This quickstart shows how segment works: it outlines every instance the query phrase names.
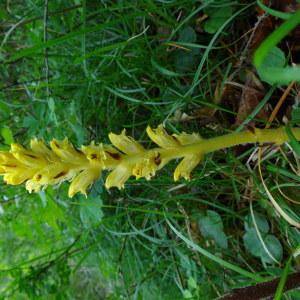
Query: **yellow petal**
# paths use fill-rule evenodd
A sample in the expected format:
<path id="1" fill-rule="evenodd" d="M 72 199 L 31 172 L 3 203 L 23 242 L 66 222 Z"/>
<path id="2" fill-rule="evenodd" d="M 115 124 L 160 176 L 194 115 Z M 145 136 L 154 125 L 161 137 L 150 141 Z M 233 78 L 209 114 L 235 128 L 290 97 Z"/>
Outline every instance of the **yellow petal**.
<path id="1" fill-rule="evenodd" d="M 11 153 L 7 152 L 0 152 L 0 165 L 4 164 L 7 165 L 14 165 L 18 163 L 18 161 Z"/>
<path id="2" fill-rule="evenodd" d="M 132 138 L 126 135 L 126 133 L 125 129 L 124 129 L 121 134 L 117 135 L 118 134 L 111 133 L 109 134 L 109 138 L 111 142 L 116 148 L 120 150 L 124 153 L 129 154 L 136 154 L 144 151 L 145 150 L 144 147 L 135 140 Z"/>
<path id="3" fill-rule="evenodd" d="M 26 149 L 22 146 L 18 144 L 12 144 L 11 147 L 11 151 L 10 151 L 15 158 L 20 162 L 25 165 L 32 168 L 41 167 L 42 167 L 48 162 L 41 155 L 34 152 Z"/>
<path id="4" fill-rule="evenodd" d="M 132 170 L 133 166 L 128 164 L 121 164 L 118 166 L 107 176 L 105 184 L 105 187 L 108 189 L 112 187 L 116 187 L 120 189 L 123 188 L 124 188 L 124 183 L 128 180 L 132 173 Z"/>
<path id="5" fill-rule="evenodd" d="M 91 164 L 97 164 L 103 167 L 107 168 L 111 168 L 118 164 L 120 159 L 121 159 L 121 155 L 116 149 L 111 146 L 101 144 L 99 145 L 95 145 L 93 141 L 90 145 L 81 147 L 82 152 L 84 153 Z"/>
<path id="6" fill-rule="evenodd" d="M 196 133 L 188 134 L 184 132 L 183 133 L 176 135 L 178 134 L 173 134 L 174 137 L 179 141 L 181 145 L 186 145 L 196 143 L 202 140 L 202 136 L 201 138 L 200 135 Z"/>
<path id="7" fill-rule="evenodd" d="M 18 185 L 29 179 L 33 176 L 34 172 L 27 169 L 17 168 L 19 169 L 15 172 L 6 173 L 3 178 L 6 183 L 9 184 L 14 185 Z"/>
<path id="8" fill-rule="evenodd" d="M 80 151 L 74 148 L 72 144 L 69 142 L 67 138 L 62 141 L 57 141 L 59 140 L 54 139 L 50 142 L 50 146 L 53 151 L 58 157 L 64 161 L 78 164 L 86 162 L 87 160 L 83 153 Z"/>
<path id="9" fill-rule="evenodd" d="M 141 158 L 134 166 L 132 170 L 132 175 L 133 175 L 138 179 L 143 177 L 147 179 L 148 180 L 155 175 L 156 171 L 162 168 L 167 162 L 166 160 L 162 160 L 159 152 L 154 150 L 150 150 L 146 153 L 146 157 Z"/>
<path id="10" fill-rule="evenodd" d="M 163 148 L 172 148 L 177 147 L 180 145 L 178 141 L 172 136 L 167 133 L 163 126 L 164 125 L 159 125 L 156 129 L 152 129 L 152 128 L 148 126 L 146 130 L 148 135 L 151 140 L 159 146 Z"/>
<path id="11" fill-rule="evenodd" d="M 30 179 L 31 180 L 27 180 L 25 185 L 26 189 L 29 193 L 35 192 L 39 192 L 41 189 L 41 188 L 43 185 L 38 182 L 34 180 Z"/>
<path id="12" fill-rule="evenodd" d="M 40 140 L 35 138 L 30 141 L 30 148 L 31 148 L 33 152 L 37 153 L 51 160 L 52 161 L 56 159 L 55 155 L 46 145 L 43 140 Z"/>
<path id="13" fill-rule="evenodd" d="M 32 179 L 36 182 L 41 185 L 56 184 L 58 184 L 64 181 L 72 179 L 76 173 L 74 169 L 69 169 L 67 165 L 59 163 L 55 163 L 47 166 L 43 168 L 35 174 L 34 175 Z"/>
<path id="14" fill-rule="evenodd" d="M 144 177 L 148 180 L 151 179 L 152 176 L 154 176 L 157 169 L 157 166 L 149 159 L 142 159 L 142 161 L 141 162 L 136 164 L 133 169 L 132 172 L 132 176 L 133 174 L 136 178 L 137 179 Z"/>
<path id="15" fill-rule="evenodd" d="M 68 193 L 69 197 L 73 197 L 76 193 L 80 192 L 86 196 L 87 196 L 86 192 L 89 187 L 90 186 L 99 178 L 101 174 L 101 170 L 98 168 L 90 168 L 83 171 L 78 175 L 74 178 L 69 188 L 69 189 Z"/>
<path id="16" fill-rule="evenodd" d="M 179 163 L 174 172 L 174 180 L 177 181 L 182 177 L 186 179 L 186 180 L 190 180 L 190 174 L 194 168 L 198 165 L 202 158 L 202 156 L 200 155 L 187 155 L 189 156 L 185 156 L 180 163 Z"/>

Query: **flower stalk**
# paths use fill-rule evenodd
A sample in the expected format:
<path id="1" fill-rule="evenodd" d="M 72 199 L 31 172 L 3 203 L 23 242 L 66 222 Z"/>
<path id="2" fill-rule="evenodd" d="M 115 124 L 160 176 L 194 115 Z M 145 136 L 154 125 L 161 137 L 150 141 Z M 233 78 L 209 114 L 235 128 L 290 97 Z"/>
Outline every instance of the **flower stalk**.
<path id="1" fill-rule="evenodd" d="M 182 177 L 189 181 L 191 172 L 201 161 L 205 154 L 241 144 L 256 143 L 272 143 L 279 145 L 289 141 L 285 126 L 277 129 L 253 129 L 242 132 L 229 134 L 204 140 L 196 133 L 189 134 L 185 133 L 169 135 L 163 126 L 159 125 L 155 130 L 148 126 L 147 131 L 149 138 L 158 146 L 151 149 L 145 149 L 143 145 L 126 134 L 125 130 L 120 134 L 109 133 L 109 139 L 113 145 L 100 144 L 96 145 L 94 142 L 77 150 L 67 139 L 60 141 L 53 139 L 48 146 L 42 140 L 32 139 L 29 150 L 18 144 L 12 144 L 9 152 L 0 152 L 0 173 L 7 184 L 14 185 L 25 183 L 26 189 L 30 192 L 37 192 L 49 185 L 58 185 L 65 181 L 70 181 L 69 198 L 80 192 L 87 196 L 87 190 L 101 175 L 104 170 L 110 171 L 106 179 L 105 185 L 108 189 L 112 187 L 123 188 L 126 181 L 131 177 L 151 179 L 154 175 L 170 161 L 176 159 L 181 159 L 174 172 L 174 180 L 178 181 Z M 300 141 L 300 128 L 292 128 L 292 132 L 296 139 Z"/>

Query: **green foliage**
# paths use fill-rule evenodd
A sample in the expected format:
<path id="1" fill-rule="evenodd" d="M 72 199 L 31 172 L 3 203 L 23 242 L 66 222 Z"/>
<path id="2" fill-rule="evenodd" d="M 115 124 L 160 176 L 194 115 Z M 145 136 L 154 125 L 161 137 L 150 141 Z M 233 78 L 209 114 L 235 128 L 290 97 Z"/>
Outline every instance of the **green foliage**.
<path id="1" fill-rule="evenodd" d="M 8 145 L 12 144 L 14 140 L 13 135 L 11 129 L 7 127 L 3 127 L 2 129 L 1 127 L 1 135 L 4 141 L 4 144 Z"/>
<path id="2" fill-rule="evenodd" d="M 263 41 L 255 52 L 254 57 L 254 64 L 263 80 L 273 84 L 276 83 L 283 84 L 287 84 L 293 81 L 300 81 L 300 69 L 297 67 L 293 67 L 289 66 L 285 67 L 282 66 L 283 61 L 282 54 L 278 49 L 274 51 L 274 47 L 287 35 L 299 24 L 300 20 L 300 11 L 297 11 L 292 15 L 275 30 Z M 273 66 L 271 62 L 275 59 L 276 64 Z"/>
<path id="3" fill-rule="evenodd" d="M 209 210 L 208 211 L 206 216 L 200 218 L 199 221 L 199 225 L 201 232 L 205 238 L 209 239 L 213 239 L 220 248 L 227 249 L 228 247 L 228 243 L 227 238 L 223 230 L 223 224 L 222 220 L 220 216 L 217 212 Z"/>
<path id="4" fill-rule="evenodd" d="M 265 69 L 272 68 L 274 67 L 279 69 L 284 67 L 286 62 L 285 56 L 283 51 L 279 48 L 275 47 L 271 49 L 270 50 L 266 56 L 261 66 L 257 70 L 257 71 L 260 76 L 262 80 L 270 84 L 274 84 L 274 79 L 267 75 L 266 74 Z"/>
<path id="5" fill-rule="evenodd" d="M 260 258 L 265 263 L 272 263 L 275 261 L 281 261 L 283 253 L 282 245 L 278 239 L 272 234 L 268 234 L 269 230 L 269 225 L 265 217 L 259 214 L 255 213 L 253 219 L 251 215 L 247 216 L 245 220 L 245 229 L 246 231 L 243 236 L 243 239 L 245 247 L 252 255 Z"/>
<path id="6" fill-rule="evenodd" d="M 233 10 L 231 6 L 227 6 L 223 7 L 208 7 L 204 9 L 204 13 L 209 16 L 207 21 L 205 21 L 204 28 L 205 31 L 212 34 L 216 32 L 226 21 L 226 20 L 232 16 L 233 12 Z"/>
<path id="7" fill-rule="evenodd" d="M 1 299 L 181 299 L 185 298 L 207 300 L 215 299 L 231 288 L 250 285 L 280 274 L 282 266 L 270 258 L 261 243 L 278 262 L 284 261 L 300 243 L 300 233 L 277 216 L 255 171 L 249 170 L 253 163 L 245 164 L 255 147 L 247 146 L 242 150 L 217 152 L 206 157 L 190 182 L 174 183 L 170 176 L 175 165 L 166 166 L 150 183 L 143 179 L 129 182 L 126 189 L 106 191 L 103 187 L 103 181 L 99 180 L 86 198 L 78 196 L 71 200 L 67 198 L 67 185 L 49 187 L 38 195 L 26 193 L 23 187 L 12 187 L 1 184 L 0 215 Z M 164 123 L 170 132 L 198 132 L 205 137 L 217 136 L 232 130 L 230 121 L 237 114 L 228 95 L 229 83 L 247 84 L 240 77 L 240 71 L 249 67 L 238 58 L 246 53 L 244 48 L 256 19 L 255 7 L 247 1 L 192 1 L 188 0 L 148 1 L 93 1 L 57 0 L 49 1 L 47 30 L 48 40 L 44 41 L 44 1 L 0 1 L 1 36 L 0 47 L 0 142 L 3 150 L 12 141 L 26 143 L 33 137 L 62 139 L 67 136 L 76 146 L 92 141 L 108 143 L 107 134 L 112 131 L 118 133 L 125 127 L 129 135 L 137 137 L 147 146 L 144 127 Z M 296 202 L 300 202 L 299 175 L 294 173 L 297 163 L 289 152 L 284 156 L 278 151 L 272 151 L 263 159 L 262 170 L 265 182 L 273 195 L 290 215 L 299 216 L 299 206 L 283 198 L 280 191 Z M 238 130 L 253 120 L 275 92 L 275 86 L 267 93 L 260 104 Z M 249 197 L 253 203 L 255 222 L 260 234 L 260 240 L 250 212 Z M 272 63 L 287 63 L 286 58 L 279 54 Z M 290 270 L 294 269 L 297 263 L 292 260 Z M 268 43 L 267 52 L 276 45 Z M 227 100 L 220 102 L 222 92 Z M 48 62 L 48 77 L 46 70 L 46 53 Z"/>

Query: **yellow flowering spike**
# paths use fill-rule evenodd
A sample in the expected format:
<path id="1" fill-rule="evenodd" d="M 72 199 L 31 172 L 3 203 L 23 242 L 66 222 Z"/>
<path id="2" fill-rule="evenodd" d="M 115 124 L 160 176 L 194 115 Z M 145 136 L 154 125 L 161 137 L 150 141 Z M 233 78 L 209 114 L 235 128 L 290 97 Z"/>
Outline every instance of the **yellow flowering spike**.
<path id="1" fill-rule="evenodd" d="M 131 155 L 133 154 L 137 154 L 141 152 L 144 152 L 144 147 L 131 137 L 127 136 L 126 133 L 125 129 L 124 129 L 121 134 L 117 135 L 118 134 L 111 133 L 109 134 L 109 138 L 111 142 L 115 147 L 123 152 L 123 153 Z"/>
<path id="2" fill-rule="evenodd" d="M 27 168 L 17 167 L 13 171 L 11 167 L 10 170 L 8 170 L 6 169 L 4 176 L 4 181 L 8 184 L 13 185 L 17 185 L 21 184 L 33 176 L 34 172 L 35 171 L 28 170 Z"/>
<path id="3" fill-rule="evenodd" d="M 12 144 L 11 147 L 11 153 L 18 161 L 27 166 L 32 168 L 36 168 L 44 166 L 47 162 L 46 158 L 35 152 L 28 150 L 27 150 L 22 146 L 18 144 Z"/>
<path id="4" fill-rule="evenodd" d="M 7 152 L 0 152 L 0 164 L 5 166 L 6 165 L 14 165 L 18 163 L 18 161 L 11 153 Z"/>
<path id="5" fill-rule="evenodd" d="M 63 141 L 59 141 L 55 139 L 54 139 L 50 142 L 50 146 L 53 152 L 62 160 L 68 162 L 72 162 L 77 161 L 77 163 L 83 163 L 87 161 L 87 159 L 84 154 L 80 151 L 74 148 L 72 144 L 69 142 L 67 138 L 66 137 Z"/>
<path id="6" fill-rule="evenodd" d="M 108 190 L 109 189 L 112 187 L 116 187 L 119 189 L 125 188 L 124 187 L 125 182 L 129 179 L 132 174 L 133 167 L 134 166 L 127 163 L 120 163 L 107 177 L 105 182 L 105 186 Z"/>
<path id="7" fill-rule="evenodd" d="M 174 172 L 174 181 L 178 181 L 181 177 L 185 178 L 186 180 L 190 180 L 191 176 L 191 173 L 195 167 L 199 164 L 203 156 L 200 154 L 191 154 L 184 156 L 184 157 L 180 163 L 179 163 Z M 176 134 L 172 135 L 179 141 L 181 145 L 189 145 L 200 142 L 202 139 L 197 133 L 188 134 L 184 132 L 178 135 Z"/>
<path id="8" fill-rule="evenodd" d="M 172 136 L 167 133 L 162 124 L 155 129 L 152 129 L 149 125 L 146 130 L 149 137 L 152 141 L 162 148 L 168 149 L 169 148 L 175 148 L 179 146 L 180 145 L 178 141 Z"/>
<path id="9" fill-rule="evenodd" d="M 188 134 L 184 132 L 180 134 L 173 134 L 174 137 L 178 140 L 181 145 L 186 145 L 196 143 L 201 141 L 202 139 L 199 134 L 196 133 Z"/>
<path id="10" fill-rule="evenodd" d="M 136 178 L 137 179 L 145 177 L 148 181 L 149 180 L 155 175 L 156 171 L 162 168 L 169 160 L 167 159 L 163 159 L 159 151 L 153 150 L 148 150 L 146 155 L 141 159 L 136 162 L 132 170 L 132 176 L 133 174 Z"/>
<path id="11" fill-rule="evenodd" d="M 108 189 L 112 187 L 123 188 L 126 181 L 133 175 L 137 179 L 144 177 L 148 180 L 169 161 L 175 159 L 182 159 L 174 171 L 174 181 L 178 180 L 182 177 L 189 180 L 193 169 L 198 165 L 205 154 L 221 149 L 247 143 L 272 143 L 281 144 L 289 141 L 285 128 L 258 130 L 260 129 L 229 134 L 209 139 L 203 139 L 196 133 L 189 134 L 184 132 L 180 134 L 169 135 L 161 124 L 155 129 L 147 127 L 147 133 L 152 141 L 157 144 L 156 148 L 146 149 L 137 141 L 126 135 L 125 130 L 119 135 L 111 133 L 109 135 L 112 145 L 101 144 L 97 145 L 93 142 L 89 145 L 82 146 L 80 150 L 76 149 L 67 139 L 60 141 L 53 139 L 50 143 L 50 149 L 42 140 L 32 139 L 28 149 L 18 144 L 12 144 L 9 152 L 0 152 L 0 173 L 7 184 L 16 185 L 24 183 L 28 192 L 36 192 L 50 185 L 58 185 L 65 181 L 72 181 L 69 190 L 69 196 L 72 197 L 79 192 L 87 196 L 87 190 L 100 176 L 104 169 L 110 172 L 106 178 L 105 185 Z M 300 141 L 300 128 L 293 128 L 291 133 Z"/>
<path id="12" fill-rule="evenodd" d="M 104 144 L 97 145 L 93 142 L 88 146 L 83 146 L 82 145 L 81 150 L 85 155 L 91 164 L 95 165 L 99 165 L 103 167 L 104 168 L 110 169 L 117 165 L 122 156 L 120 152 L 115 149 L 114 147 L 107 145 L 102 145 Z"/>
<path id="13" fill-rule="evenodd" d="M 50 150 L 45 144 L 43 140 L 40 140 L 35 138 L 30 141 L 30 147 L 32 151 L 39 154 L 43 156 L 48 160 L 53 160 L 54 162 L 56 156 L 55 153 Z"/>
<path id="14" fill-rule="evenodd" d="M 73 197 L 76 193 L 80 192 L 86 196 L 87 198 L 87 189 L 100 177 L 101 173 L 100 169 L 98 168 L 89 168 L 83 171 L 74 178 L 69 188 L 69 189 L 68 193 L 69 197 Z"/>
<path id="15" fill-rule="evenodd" d="M 174 172 L 174 181 L 178 181 L 181 177 L 185 178 L 186 180 L 190 180 L 192 170 L 199 164 L 202 158 L 202 156 L 198 155 L 186 155 L 180 163 L 179 163 Z"/>

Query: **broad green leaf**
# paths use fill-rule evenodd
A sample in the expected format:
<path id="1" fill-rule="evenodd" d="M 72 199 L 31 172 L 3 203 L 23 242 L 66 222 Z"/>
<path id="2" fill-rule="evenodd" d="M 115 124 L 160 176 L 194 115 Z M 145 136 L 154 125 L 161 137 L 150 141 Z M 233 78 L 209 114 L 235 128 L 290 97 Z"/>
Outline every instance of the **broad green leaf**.
<path id="1" fill-rule="evenodd" d="M 254 228 L 251 228 L 244 234 L 243 239 L 245 248 L 254 256 L 257 257 L 262 257 L 263 253 L 262 250 L 261 243 Z"/>
<path id="2" fill-rule="evenodd" d="M 231 6 L 227 6 L 225 7 L 218 7 L 220 8 L 213 7 L 209 7 L 204 9 L 204 13 L 209 16 L 208 17 L 204 24 L 204 30 L 207 32 L 212 34 L 216 32 L 227 20 L 227 19 L 231 17 L 233 13 L 233 10 Z"/>
<path id="3" fill-rule="evenodd" d="M 282 260 L 283 250 L 282 246 L 279 240 L 273 235 L 269 234 L 264 239 L 265 244 L 267 248 L 273 256 L 277 261 L 281 261 Z M 263 258 L 264 261 L 267 262 L 273 262 L 269 256 L 264 252 L 265 254 Z"/>
<path id="4" fill-rule="evenodd" d="M 1 135 L 4 140 L 4 142 L 7 146 L 8 145 L 12 144 L 14 140 L 13 135 L 11 129 L 7 127 L 3 127 L 2 129 L 1 127 Z"/>
<path id="5" fill-rule="evenodd" d="M 267 219 L 262 214 L 255 212 L 254 211 L 254 216 L 256 224 L 260 232 L 264 233 L 268 233 L 269 231 L 269 225 Z M 245 230 L 247 231 L 255 227 L 253 223 L 253 219 L 250 213 L 245 218 L 245 224 L 244 222 Z"/>
<path id="6" fill-rule="evenodd" d="M 177 72 L 180 73 L 186 72 L 188 71 L 192 71 L 197 63 L 199 53 L 199 49 L 195 49 L 190 50 L 190 49 L 185 50 L 181 49 L 177 50 L 177 52 L 175 58 L 175 67 Z M 179 42 L 190 43 L 195 43 L 197 38 L 196 34 L 193 28 L 189 27 L 187 27 L 180 31 L 178 39 Z"/>
<path id="7" fill-rule="evenodd" d="M 224 249 L 228 248 L 228 243 L 227 238 L 224 232 L 223 231 L 223 224 L 222 220 L 220 216 L 217 212 L 209 210 L 207 212 L 207 216 L 200 218 L 199 223 L 200 230 L 204 237 L 214 240 L 218 246 Z"/>
<path id="8" fill-rule="evenodd" d="M 268 60 L 268 57 L 273 48 L 287 35 L 300 23 L 300 10 L 298 10 L 289 18 L 284 22 L 277 28 L 262 42 L 254 54 L 254 64 L 263 80 L 273 84 L 277 83 L 282 84 L 287 84 L 293 81 L 300 81 L 300 67 L 289 66 L 283 67 L 269 65 L 265 65 L 265 60 Z"/>
<path id="9" fill-rule="evenodd" d="M 280 48 L 276 47 L 274 47 L 269 51 L 264 60 L 260 68 L 256 69 L 261 79 L 266 82 L 270 84 L 272 84 L 274 80 L 270 80 L 269 75 L 265 77 L 266 72 L 264 71 L 269 68 L 283 68 L 286 60 L 283 52 Z"/>
<path id="10" fill-rule="evenodd" d="M 197 36 L 195 31 L 192 27 L 188 26 L 181 30 L 179 33 L 178 41 L 180 42 L 189 43 L 195 43 L 197 39 Z"/>
<path id="11" fill-rule="evenodd" d="M 102 201 L 100 197 L 88 197 L 87 199 L 83 197 L 81 197 L 80 206 L 80 218 L 85 228 L 89 228 L 94 225 L 95 225 L 100 222 L 103 216 L 102 207 Z"/>
<path id="12" fill-rule="evenodd" d="M 251 228 L 244 234 L 243 239 L 245 248 L 254 256 L 259 258 L 266 263 L 272 263 L 274 262 L 272 258 L 270 256 L 265 250 L 259 238 L 255 229 Z M 269 234 L 270 235 L 262 235 L 262 238 L 266 248 L 267 248 L 270 254 L 278 261 L 282 260 L 282 256 L 283 250 L 281 244 L 277 238 L 273 235 Z"/>

